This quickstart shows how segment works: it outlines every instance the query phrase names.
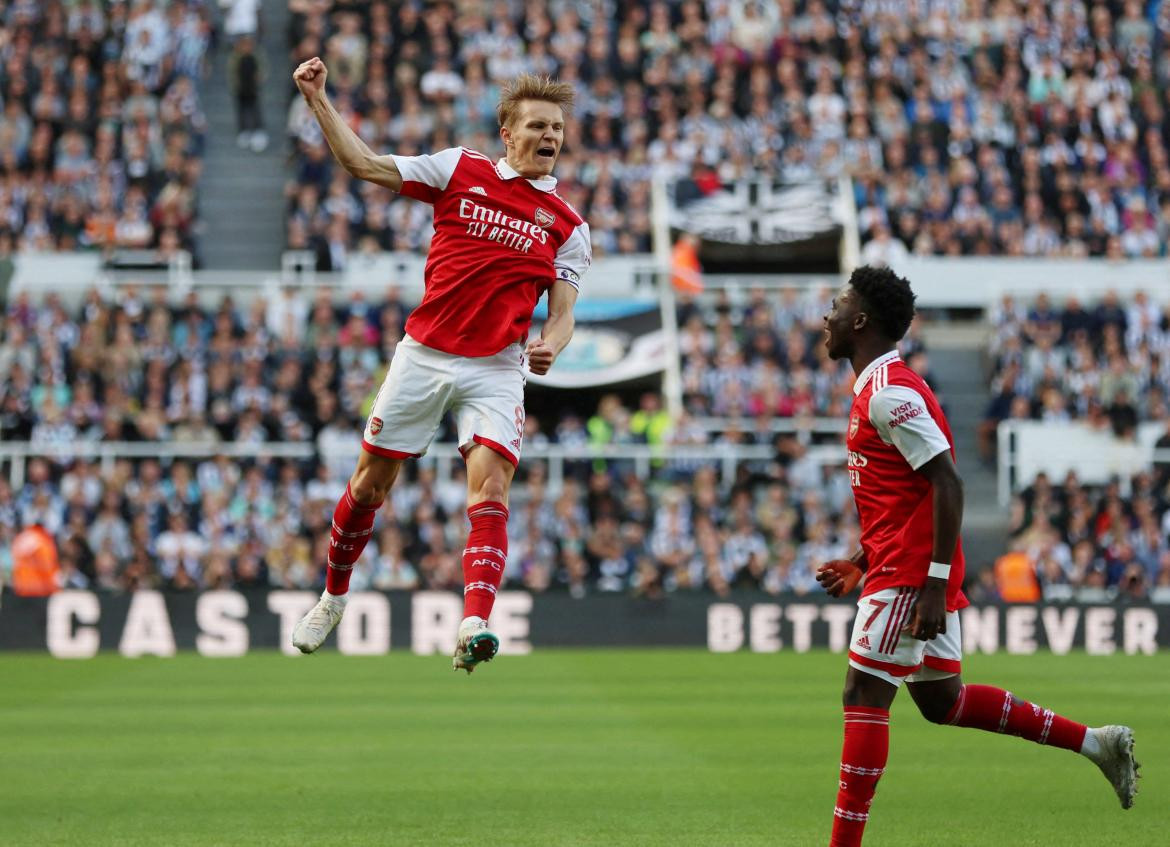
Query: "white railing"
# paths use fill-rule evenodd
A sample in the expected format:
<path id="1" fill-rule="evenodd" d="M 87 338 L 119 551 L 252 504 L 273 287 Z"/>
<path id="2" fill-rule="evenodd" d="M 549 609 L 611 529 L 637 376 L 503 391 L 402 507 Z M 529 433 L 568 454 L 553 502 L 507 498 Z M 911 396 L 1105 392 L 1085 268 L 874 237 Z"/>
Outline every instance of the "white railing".
<path id="1" fill-rule="evenodd" d="M 844 418 L 830 417 L 781 417 L 769 416 L 767 420 L 766 431 L 776 434 L 799 434 L 836 435 L 846 431 L 846 423 Z M 758 418 L 746 417 L 700 417 L 693 419 L 694 424 L 709 433 L 723 433 L 734 429 L 747 434 L 761 431 Z"/>
<path id="2" fill-rule="evenodd" d="M 1007 508 L 1013 495 L 1031 485 L 1039 473 L 1045 473 L 1055 485 L 1060 485 L 1070 471 L 1075 472 L 1081 484 L 1102 485 L 1117 477 L 1124 493 L 1128 493 L 1131 477 L 1152 467 L 1155 462 L 1170 464 L 1170 450 L 1156 448 L 1155 443 L 1167 430 L 1165 423 L 1146 423 L 1139 426 L 1135 440 L 1120 440 L 1111 433 L 1094 430 L 1081 422 L 1058 423 L 1030 421 L 1004 421 L 998 427 L 998 503 Z"/>
<path id="3" fill-rule="evenodd" d="M 22 442 L 0 444 L 0 462 L 9 461 L 9 480 L 15 488 L 24 484 L 27 462 L 35 457 L 61 463 L 75 459 L 98 460 L 103 473 L 109 473 L 118 459 L 205 459 L 220 455 L 254 460 L 275 459 L 357 459 L 360 449 L 355 442 L 353 447 L 321 452 L 310 442 L 269 442 L 260 444 L 235 442 L 98 442 L 78 441 L 67 444 L 39 445 Z M 569 447 L 557 444 L 525 446 L 524 462 L 542 461 L 547 463 L 549 488 L 555 492 L 562 488 L 566 464 L 599 461 L 630 461 L 639 478 L 650 478 L 653 469 L 681 470 L 711 463 L 719 466 L 723 486 L 728 487 L 734 482 L 737 465 L 747 462 L 768 462 L 776 459 L 776 451 L 768 445 L 713 444 L 709 445 L 650 445 L 642 444 Z M 419 461 L 434 468 L 439 478 L 447 478 L 461 455 L 455 443 L 435 443 Z M 822 466 L 843 465 L 844 448 L 834 445 L 808 447 L 808 458 Z"/>
<path id="4" fill-rule="evenodd" d="M 382 252 L 370 255 L 354 255 L 343 272 L 317 273 L 313 256 L 303 251 L 289 251 L 281 256 L 280 265 L 269 270 L 191 270 L 188 256 L 161 268 L 121 268 L 104 266 L 100 257 L 92 253 L 16 253 L 11 293 L 27 291 L 37 300 L 48 290 L 57 294 L 68 308 L 75 308 L 94 285 L 107 293 L 133 284 L 139 288 L 160 285 L 173 289 L 171 299 L 174 303 L 192 287 L 212 307 L 223 293 L 231 293 L 238 305 L 246 306 L 284 284 L 309 291 L 324 287 L 336 290 L 338 298 L 360 290 L 371 300 L 385 294 L 388 286 L 397 285 L 406 301 L 417 303 L 423 295 L 425 255 L 409 252 Z M 584 299 L 653 298 L 658 265 L 650 254 L 597 257 L 581 291 Z"/>
<path id="5" fill-rule="evenodd" d="M 913 285 L 919 307 L 951 307 L 985 309 L 996 303 L 1006 294 L 1013 294 L 1018 301 L 1027 302 L 1043 291 L 1056 298 L 1058 306 L 1066 296 L 1074 296 L 1092 302 L 1100 299 L 1106 291 L 1116 291 L 1125 298 L 1138 291 L 1146 291 L 1155 302 L 1166 302 L 1170 297 L 1170 263 L 1165 259 L 1137 259 L 1115 261 L 1102 258 L 1072 259 L 989 257 L 930 257 L 912 256 L 894 267 L 895 271 L 907 277 Z"/>
<path id="6" fill-rule="evenodd" d="M 24 484 L 27 461 L 36 458 L 44 458 L 56 463 L 65 463 L 75 459 L 98 460 L 103 475 L 110 473 L 116 461 L 123 458 L 138 460 L 152 458 L 163 460 L 186 459 L 204 459 L 222 455 L 235 458 L 262 459 L 290 458 L 295 459 L 309 459 L 316 455 L 314 444 L 302 442 L 274 442 L 259 444 L 248 442 L 98 442 L 81 440 L 63 444 L 35 444 L 31 442 L 11 442 L 0 444 L 0 461 L 10 461 L 9 478 L 14 488 Z"/>

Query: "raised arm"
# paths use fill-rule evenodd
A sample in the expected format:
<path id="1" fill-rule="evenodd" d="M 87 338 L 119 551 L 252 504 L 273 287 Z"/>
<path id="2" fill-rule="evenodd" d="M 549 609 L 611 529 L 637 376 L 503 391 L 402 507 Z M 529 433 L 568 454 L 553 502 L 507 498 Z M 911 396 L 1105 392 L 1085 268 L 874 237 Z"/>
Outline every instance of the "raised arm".
<path id="1" fill-rule="evenodd" d="M 296 84 L 321 127 L 326 140 L 336 159 L 352 176 L 381 185 L 397 192 L 401 190 L 403 179 L 392 157 L 376 155 L 344 121 L 329 100 L 325 90 L 327 71 L 322 59 L 315 57 L 301 64 L 294 72 L 293 77 Z"/>

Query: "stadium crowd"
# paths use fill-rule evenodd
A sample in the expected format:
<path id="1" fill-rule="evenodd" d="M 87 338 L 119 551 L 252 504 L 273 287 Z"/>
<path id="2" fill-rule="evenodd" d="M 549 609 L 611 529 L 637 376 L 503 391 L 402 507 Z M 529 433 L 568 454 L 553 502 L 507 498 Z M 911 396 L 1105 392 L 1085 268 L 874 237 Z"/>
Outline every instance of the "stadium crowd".
<path id="1" fill-rule="evenodd" d="M 1001 420 L 1013 419 L 1061 422 L 1077 419 L 1102 430 L 1111 428 L 1116 435 L 1132 439 L 1139 422 L 1170 419 L 1166 400 L 1170 393 L 1170 303 L 1160 304 L 1142 291 L 1126 301 L 1114 292 L 1107 292 L 1098 303 L 1085 303 L 1073 296 L 1058 304 L 1044 293 L 1026 304 L 1007 294 L 990 314 L 993 330 L 991 342 L 992 398 L 981 428 L 981 451 L 988 460 L 994 454 L 994 430 Z"/>
<path id="2" fill-rule="evenodd" d="M 679 309 L 681 366 L 686 410 L 693 417 L 711 416 L 741 420 L 751 432 L 767 431 L 768 425 L 778 418 L 832 418 L 843 422 L 851 404 L 854 376 L 847 362 L 829 360 L 825 347 L 823 317 L 829 313 L 833 290 L 826 287 L 808 294 L 790 286 L 774 293 L 758 287 L 734 296 L 723 288 L 711 299 L 696 300 L 683 295 Z M 931 383 L 928 359 L 917 320 L 899 348 L 909 364 Z"/>
<path id="3" fill-rule="evenodd" d="M 166 287 L 128 287 L 107 295 L 95 289 L 73 310 L 51 292 L 38 301 L 24 291 L 11 301 L 0 326 L 0 443 L 28 442 L 34 457 L 0 472 L 0 580 L 10 581 L 18 535 L 36 525 L 54 540 L 62 585 L 116 591 L 147 587 L 182 589 L 259 585 L 318 588 L 323 578 L 331 513 L 359 450 L 360 428 L 409 311 L 394 288 L 373 302 L 357 294 L 336 302 L 328 289 L 282 289 L 245 307 L 228 298 L 206 307 L 193 292 L 174 300 Z M 722 595 L 742 585 L 780 594 L 813 592 L 815 565 L 856 549 L 858 527 L 843 467 L 823 464 L 810 452 L 811 430 L 776 433 L 766 424 L 785 417 L 840 416 L 853 380 L 846 366 L 825 361 L 814 323 L 825 293 L 749 293 L 683 302 L 682 339 L 686 412 L 673 421 L 657 396 L 603 395 L 593 414 L 526 419 L 526 443 L 585 447 L 645 443 L 665 448 L 641 477 L 630 460 L 568 459 L 563 486 L 554 489 L 547 460 L 525 458 L 513 496 L 505 584 L 540 591 L 658 593 L 698 589 Z M 1031 596 L 1170 596 L 1170 464 L 1134 480 L 1132 496 L 1041 479 L 1013 505 L 1013 555 L 993 570 L 972 562 L 971 591 L 976 598 Z M 412 463 L 379 515 L 373 540 L 354 571 L 355 588 L 459 588 L 466 525 L 462 463 Z M 159 444 L 146 458 L 89 459 L 77 446 L 104 442 Z M 722 478 L 721 444 L 771 444 L 770 458 L 738 463 L 733 480 Z M 168 456 L 169 448 L 230 441 L 256 445 L 254 456 Z M 262 447 L 273 440 L 309 446 L 302 457 L 272 458 Z M 914 329 L 902 353 L 925 372 L 927 357 Z M 709 445 L 709 459 L 670 455 L 673 445 Z M 709 416 L 723 416 L 723 427 L 711 429 Z"/>
<path id="4" fill-rule="evenodd" d="M 16 0 L 0 3 L 0 251 L 7 256 L 14 248 L 32 251 L 132 248 L 155 248 L 164 258 L 180 248 L 195 252 L 199 181 L 206 120 L 201 110 L 198 89 L 212 32 L 209 0 L 137 0 L 111 3 L 88 0 L 33 2 Z"/>
<path id="5" fill-rule="evenodd" d="M 1019 602 L 1077 599 L 1093 603 L 1118 597 L 1170 602 L 1170 465 L 1163 465 L 1148 473 L 1135 475 L 1126 496 L 1119 480 L 1097 488 L 1082 484 L 1072 472 L 1058 485 L 1042 474 L 1012 502 L 1010 551 L 985 573 L 977 592 Z"/>
<path id="6" fill-rule="evenodd" d="M 498 151 L 494 108 L 501 82 L 523 71 L 551 74 L 578 85 L 580 101 L 558 167 L 559 193 L 583 211 L 592 229 L 595 255 L 649 250 L 649 180 L 653 174 L 693 182 L 700 194 L 756 172 L 791 180 L 852 175 L 867 263 L 889 262 L 908 254 L 1163 256 L 1170 234 L 1170 2 L 862 2 L 855 0 L 697 0 L 636 2 L 479 0 L 415 3 L 291 0 L 290 67 L 316 54 L 326 59 L 338 109 L 375 151 L 415 154 L 460 144 L 491 154 Z M 287 126 L 298 164 L 287 194 L 289 246 L 316 251 L 320 269 L 342 268 L 353 250 L 426 249 L 430 209 L 350 180 L 333 166 L 318 129 L 298 97 L 293 97 Z"/>
<path id="7" fill-rule="evenodd" d="M 313 587 L 322 580 L 332 509 L 354 464 L 362 422 L 403 328 L 407 310 L 394 290 L 374 304 L 357 295 L 340 305 L 322 288 L 310 299 L 292 288 L 243 308 L 228 299 L 209 309 L 192 293 L 174 304 L 162 285 L 145 292 L 131 286 L 107 297 L 95 289 L 75 311 L 50 292 L 40 302 L 22 292 L 9 305 L 0 334 L 0 442 L 28 442 L 32 453 L 15 488 L 9 466 L 0 483 L 0 573 L 12 570 L 12 539 L 25 528 L 39 526 L 55 540 L 64 584 L 117 590 L 148 586 L 186 588 L 258 584 Z M 717 435 L 670 421 L 653 394 L 632 411 L 608 395 L 585 421 L 571 413 L 543 428 L 532 414 L 526 422 L 528 444 L 718 444 L 756 438 L 775 445 L 773 459 L 740 465 L 735 480 L 720 479 L 719 459 L 664 458 L 653 463 L 650 479 L 639 479 L 629 461 L 569 461 L 563 488 L 553 491 L 545 461 L 525 460 L 513 501 L 507 582 L 536 590 L 631 591 L 648 595 L 687 587 L 724 593 L 739 584 L 776 592 L 813 590 L 815 565 L 856 545 L 856 523 L 842 467 L 821 467 L 795 435 L 728 432 Z M 462 579 L 460 556 L 466 533 L 462 468 L 458 461 L 449 478 L 424 463 L 414 463 L 381 512 L 373 541 L 355 571 L 355 587 L 458 587 Z M 804 345 L 791 362 L 813 359 L 808 305 L 767 313 L 757 301 L 748 330 L 727 332 L 728 305 L 717 303 L 710 309 L 712 324 L 690 320 L 690 337 L 706 351 L 740 346 L 745 368 L 779 366 L 748 340 L 782 328 L 765 324 L 791 312 L 805 322 L 789 334 Z M 143 459 L 92 460 L 79 454 L 78 444 L 126 441 L 166 446 L 231 441 L 255 444 L 256 458 L 165 458 L 166 448 Z M 316 447 L 303 459 L 265 459 L 263 441 L 307 442 Z M 691 400 L 698 408 L 719 407 L 724 389 L 699 379 Z M 826 390 L 806 401 L 831 403 L 844 383 L 839 372 L 826 373 Z"/>

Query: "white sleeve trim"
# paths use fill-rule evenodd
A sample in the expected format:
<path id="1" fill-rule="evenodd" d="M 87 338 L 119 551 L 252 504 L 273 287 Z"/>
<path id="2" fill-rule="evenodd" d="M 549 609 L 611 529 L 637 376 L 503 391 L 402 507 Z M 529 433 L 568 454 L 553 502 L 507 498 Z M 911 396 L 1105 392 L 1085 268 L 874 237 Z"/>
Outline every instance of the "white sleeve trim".
<path id="1" fill-rule="evenodd" d="M 452 176 L 463 154 L 463 148 L 457 147 L 443 150 L 436 153 L 416 156 L 391 156 L 401 175 L 404 182 L 418 182 L 442 191 L 446 190 Z"/>
<path id="2" fill-rule="evenodd" d="M 928 461 L 951 447 L 937 423 L 931 415 L 921 394 L 909 387 L 898 385 L 888 385 L 872 395 L 869 407 L 870 421 L 884 442 L 895 446 L 913 469 L 917 470 Z"/>
<path id="3" fill-rule="evenodd" d="M 566 281 L 576 289 L 580 289 L 580 280 L 591 264 L 592 257 L 590 237 L 588 225 L 584 222 L 577 226 L 558 250 L 554 260 L 554 272 L 557 279 Z"/>

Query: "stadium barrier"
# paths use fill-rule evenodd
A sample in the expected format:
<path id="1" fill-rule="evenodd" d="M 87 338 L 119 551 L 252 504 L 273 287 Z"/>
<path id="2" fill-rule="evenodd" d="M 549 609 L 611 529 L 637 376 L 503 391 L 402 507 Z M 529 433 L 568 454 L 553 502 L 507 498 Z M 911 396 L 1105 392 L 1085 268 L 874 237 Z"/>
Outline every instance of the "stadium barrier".
<path id="1" fill-rule="evenodd" d="M 424 256 L 402 252 L 386 252 L 356 257 L 344 273 L 318 273 L 293 250 L 272 271 L 193 271 L 181 261 L 161 270 L 103 268 L 101 257 L 91 252 L 17 253 L 11 293 L 28 291 L 39 298 L 47 280 L 53 280 L 52 289 L 68 307 L 74 307 L 93 285 L 107 292 L 125 286 L 168 285 L 176 297 L 191 287 L 208 296 L 210 305 L 228 292 L 243 306 L 257 297 L 268 297 L 282 284 L 310 290 L 325 286 L 336 289 L 339 295 L 358 291 L 381 296 L 390 284 L 398 287 L 405 298 L 417 300 L 422 294 Z M 909 257 L 894 268 L 913 282 L 919 307 L 986 309 L 1008 292 L 1025 301 L 1041 292 L 1060 297 L 1072 295 L 1095 301 L 1110 289 L 1124 295 L 1146 290 L 1157 302 L 1167 299 L 1167 264 L 1165 259 L 1133 259 L 1118 263 L 1104 259 L 1072 260 L 995 257 Z M 650 254 L 597 257 L 581 298 L 657 298 L 655 278 L 669 265 L 668 250 L 665 256 Z M 806 291 L 841 285 L 840 274 L 732 274 L 704 274 L 706 290 L 726 289 L 735 296 L 756 287 L 771 290 L 793 287 Z"/>
<path id="2" fill-rule="evenodd" d="M 1009 293 L 1025 303 L 1042 292 L 1061 298 L 1075 295 L 1085 301 L 1098 301 L 1106 292 L 1113 291 L 1125 297 L 1144 290 L 1158 303 L 1167 300 L 1167 261 L 1160 258 L 1117 261 L 1103 258 L 1069 259 L 1021 257 L 958 257 L 910 256 L 894 263 L 892 269 L 912 281 L 919 308 L 988 308 Z"/>
<path id="3" fill-rule="evenodd" d="M 1147 471 L 1156 463 L 1170 464 L 1170 450 L 1157 449 L 1156 441 L 1168 431 L 1165 422 L 1147 422 L 1139 425 L 1134 440 L 1119 439 L 1110 432 L 1095 430 L 1083 422 L 1009 421 L 1000 422 L 997 428 L 998 502 L 1001 507 L 1009 506 L 1012 495 L 1031 485 L 1039 473 L 1044 473 L 1056 484 L 1061 483 L 1069 472 L 1075 472 L 1080 484 L 1103 485 L 1117 478 L 1124 494 L 1128 495 L 1132 476 Z"/>
<path id="4" fill-rule="evenodd" d="M 111 472 L 120 457 L 139 460 L 153 458 L 165 462 L 176 459 L 205 459 L 219 455 L 262 462 L 274 459 L 357 459 L 361 447 L 356 439 L 350 448 L 318 451 L 314 442 L 267 442 L 260 444 L 245 442 L 75 442 L 48 445 L 25 442 L 0 444 L 0 462 L 9 462 L 9 481 L 16 490 L 24 484 L 27 460 L 40 456 L 63 465 L 76 458 L 99 461 L 103 475 Z M 629 462 L 639 478 L 649 479 L 652 466 L 663 466 L 691 472 L 701 464 L 719 464 L 722 484 L 728 488 L 735 480 L 736 467 L 743 462 L 770 462 L 777 458 L 776 450 L 768 445 L 717 443 L 708 445 L 665 445 L 625 444 L 566 446 L 555 444 L 524 446 L 524 461 L 528 463 L 538 460 L 548 462 L 548 486 L 552 492 L 561 491 L 567 464 L 597 460 Z M 434 443 L 419 462 L 435 467 L 437 476 L 447 478 L 453 464 L 463 459 L 456 443 Z M 843 466 L 845 457 L 843 445 L 810 445 L 806 456 L 819 465 Z"/>
<path id="5" fill-rule="evenodd" d="M 505 654 L 519 655 L 554 647 L 703 647 L 713 652 L 804 652 L 819 647 L 842 653 L 847 646 L 856 604 L 822 597 L 775 597 L 761 593 L 742 593 L 723 600 L 696 594 L 654 599 L 600 593 L 577 599 L 561 593 L 533 595 L 522 591 L 502 591 L 497 598 L 491 621 Z M 0 599 L 0 650 L 46 651 L 59 658 L 90 658 L 102 651 L 116 651 L 127 657 L 170 656 L 181 650 L 217 657 L 240 656 L 257 649 L 278 649 L 296 656 L 290 642 L 293 625 L 317 600 L 315 592 L 257 589 L 178 593 L 147 591 L 114 595 L 67 589 L 46 598 L 28 598 L 6 593 Z M 964 653 L 1030 654 L 1045 649 L 1058 656 L 1079 649 L 1091 655 L 1151 654 L 1170 648 L 1170 605 L 1043 604 L 1039 605 L 978 605 L 962 610 Z M 347 612 L 327 648 L 348 655 L 382 655 L 394 648 L 422 655 L 451 653 L 463 603 L 455 592 L 412 592 L 356 592 L 350 596 Z"/>
<path id="6" fill-rule="evenodd" d="M 167 285 L 171 299 L 179 299 L 189 290 L 196 289 L 205 305 L 216 305 L 223 296 L 230 295 L 239 306 L 248 306 L 257 298 L 269 298 L 282 286 L 292 286 L 311 294 L 321 288 L 332 289 L 341 298 L 359 291 L 368 296 L 383 296 L 389 286 L 397 287 L 404 298 L 417 304 L 423 294 L 425 255 L 405 252 L 384 252 L 354 255 L 343 272 L 319 272 L 297 250 L 283 254 L 280 267 L 269 270 L 192 270 L 189 261 L 180 260 L 156 267 L 105 265 L 98 254 L 91 252 L 39 253 L 23 252 L 15 255 L 11 293 L 29 292 L 38 301 L 46 290 L 45 280 L 52 280 L 51 290 L 69 308 L 74 308 L 93 286 L 108 294 L 131 285 L 138 289 Z M 590 284 L 582 293 L 583 299 L 612 298 L 656 300 L 656 267 L 652 254 L 597 257 L 589 276 Z"/>

